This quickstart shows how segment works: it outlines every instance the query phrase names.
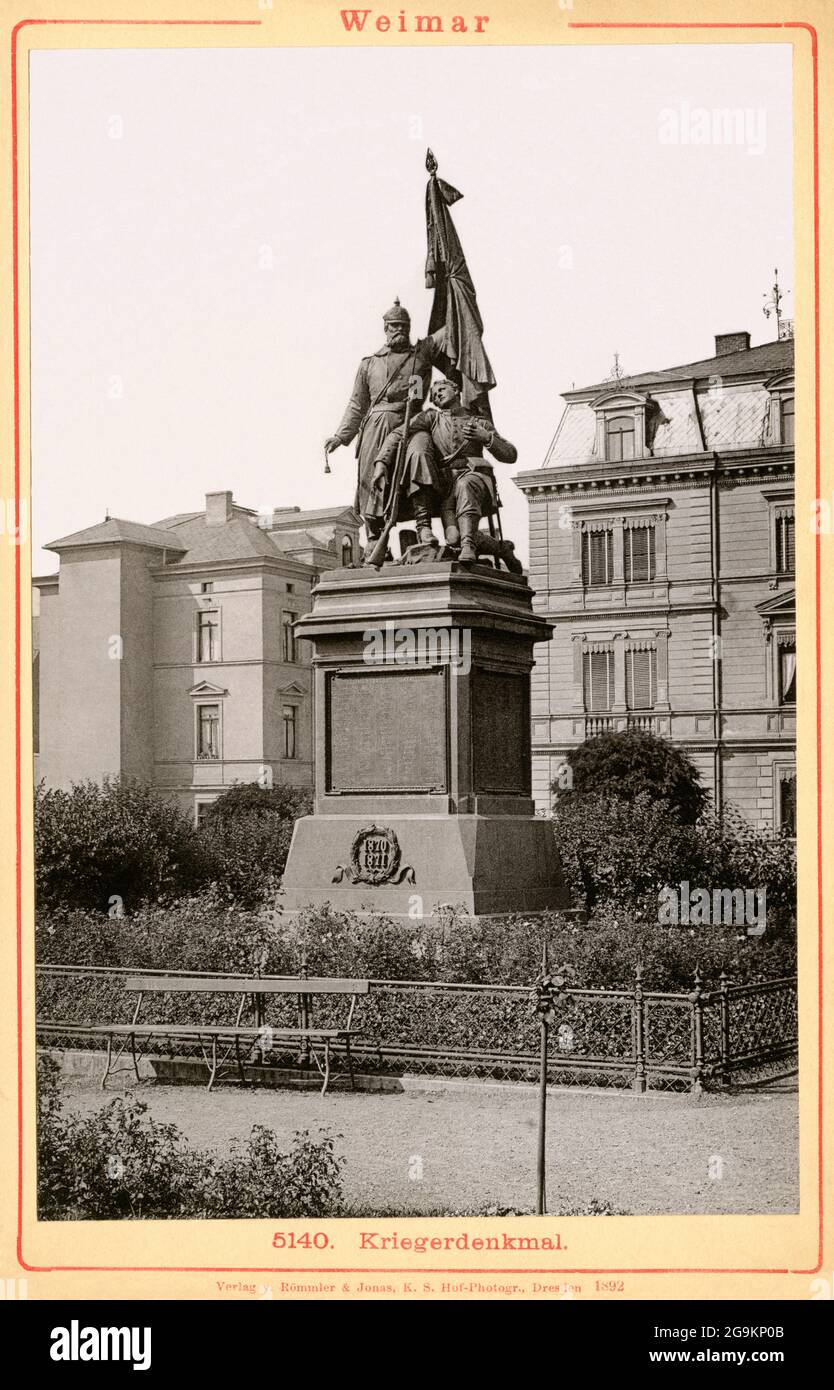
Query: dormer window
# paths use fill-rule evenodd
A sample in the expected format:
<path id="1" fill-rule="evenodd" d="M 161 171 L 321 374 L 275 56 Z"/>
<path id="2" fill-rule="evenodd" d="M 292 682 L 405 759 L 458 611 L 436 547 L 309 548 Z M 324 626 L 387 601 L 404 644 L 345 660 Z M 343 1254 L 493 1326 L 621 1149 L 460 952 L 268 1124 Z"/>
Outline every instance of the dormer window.
<path id="1" fill-rule="evenodd" d="M 625 462 L 643 457 L 648 453 L 646 420 L 650 401 L 646 394 L 620 389 L 607 391 L 589 403 L 596 414 L 597 424 L 594 452 L 598 458 L 611 462 Z"/>
<path id="2" fill-rule="evenodd" d="M 793 371 L 778 373 L 763 384 L 770 395 L 769 418 L 765 421 L 764 444 L 790 446 L 794 446 L 795 398 L 795 387 Z"/>
<path id="3" fill-rule="evenodd" d="M 633 415 L 617 415 L 606 419 L 605 435 L 606 443 L 606 460 L 611 461 L 629 460 L 635 458 L 635 421 Z"/>

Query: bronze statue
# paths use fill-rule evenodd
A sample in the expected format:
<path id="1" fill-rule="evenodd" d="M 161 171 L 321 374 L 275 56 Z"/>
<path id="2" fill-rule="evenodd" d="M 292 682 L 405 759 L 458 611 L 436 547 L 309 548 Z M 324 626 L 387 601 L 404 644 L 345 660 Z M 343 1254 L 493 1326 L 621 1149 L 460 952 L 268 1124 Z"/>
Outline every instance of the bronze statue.
<path id="1" fill-rule="evenodd" d="M 442 347 L 447 331 L 441 328 L 413 345 L 410 340 L 410 316 L 398 299 L 383 317 L 386 342 L 384 347 L 361 360 L 349 401 L 337 431 L 325 441 L 326 454 L 357 439 L 358 476 L 355 506 L 363 520 L 369 541 L 378 538 L 383 528 L 384 498 L 373 483 L 374 462 L 391 431 L 403 424 L 410 385 L 418 405 L 422 405 L 429 388 L 432 365 L 446 362 Z M 414 466 L 417 472 L 428 467 L 415 456 L 427 446 L 425 440 L 409 438 L 409 451 L 415 451 Z M 411 519 L 407 504 L 400 513 L 399 520 Z"/>
<path id="2" fill-rule="evenodd" d="M 402 482 L 402 492 L 419 527 L 418 538 L 424 545 L 434 542 L 430 518 L 439 511 L 448 547 L 460 546 L 459 559 L 464 563 L 475 562 L 479 551 L 497 555 L 513 572 L 520 573 L 523 568 L 515 556 L 513 544 L 480 531 L 480 519 L 496 515 L 500 507 L 493 469 L 484 458 L 485 449 L 496 461 L 511 464 L 517 461 L 517 448 L 501 436 L 487 418 L 461 405 L 460 390 L 451 380 L 436 380 L 429 393 L 434 410 L 417 412 L 410 420 L 410 442 Z M 382 499 L 403 434 L 403 426 L 398 426 L 389 434 L 375 458 L 373 473 L 373 488 Z"/>

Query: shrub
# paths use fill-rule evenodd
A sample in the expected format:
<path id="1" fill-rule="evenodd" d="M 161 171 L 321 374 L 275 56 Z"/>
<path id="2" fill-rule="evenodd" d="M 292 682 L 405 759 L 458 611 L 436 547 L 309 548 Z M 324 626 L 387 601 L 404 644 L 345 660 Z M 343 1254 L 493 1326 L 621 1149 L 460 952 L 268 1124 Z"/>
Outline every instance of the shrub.
<path id="1" fill-rule="evenodd" d="M 697 882 L 702 857 L 695 831 L 672 816 L 666 802 L 654 800 L 644 791 L 632 801 L 609 797 L 601 793 L 587 793 L 557 801 L 554 826 L 563 868 L 574 901 L 590 914 L 603 905 L 656 917 L 658 895 L 663 886 L 690 877 Z"/>
<path id="2" fill-rule="evenodd" d="M 709 810 L 694 827 L 676 822 L 663 802 L 652 801 L 644 794 L 630 802 L 590 794 L 557 802 L 554 828 L 568 886 L 575 903 L 590 914 L 613 914 L 650 923 L 658 920 L 659 894 L 663 888 L 686 882 L 711 894 L 716 889 L 764 891 L 768 931 L 794 931 L 796 914 L 796 859 L 794 842 L 786 836 L 774 836 L 756 830 L 737 810 L 725 806 L 721 820 Z"/>
<path id="3" fill-rule="evenodd" d="M 176 1125 L 154 1122 L 144 1103 L 118 1097 L 90 1117 L 65 1116 L 60 1101 L 57 1065 L 51 1057 L 41 1055 L 38 1062 L 38 1208 L 40 1219 L 125 1219 L 278 1217 L 291 1218 L 336 1216 L 342 1211 L 342 1158 L 336 1155 L 334 1136 L 313 1137 L 306 1131 L 295 1134 L 290 1151 L 282 1153 L 275 1133 L 255 1125 L 247 1142 L 234 1144 L 228 1157 L 190 1148 Z"/>
<path id="4" fill-rule="evenodd" d="M 682 824 L 693 824 L 707 805 L 707 793 L 701 786 L 698 772 L 686 754 L 668 742 L 651 734 L 635 730 L 598 734 L 568 752 L 567 761 L 572 773 L 569 787 L 563 788 L 558 780 L 552 786 L 559 802 L 586 795 L 603 796 L 630 803 L 643 796 L 666 804 L 668 812 Z"/>
<path id="5" fill-rule="evenodd" d="M 188 891 L 207 877 L 207 868 L 199 839 L 192 823 L 172 801 L 140 781 L 116 778 L 98 784 L 91 781 L 75 784 L 70 791 L 37 787 L 35 802 L 36 895 L 39 905 L 51 907 L 61 904 L 86 909 L 106 909 L 114 897 L 129 911 L 147 899 Z"/>
<path id="6" fill-rule="evenodd" d="M 121 923 L 91 913 L 40 914 L 37 925 L 38 963 L 108 965 L 148 969 L 297 975 L 305 962 L 310 975 L 464 983 L 531 985 L 539 972 L 543 937 L 546 930 L 553 961 L 566 961 L 573 968 L 572 986 L 594 988 L 631 987 L 635 964 L 642 959 L 646 989 L 688 991 L 696 966 L 716 979 L 722 968 L 740 982 L 789 974 L 795 969 L 795 935 L 791 922 L 773 922 L 762 937 L 749 937 L 743 928 L 661 926 L 657 921 L 657 903 L 646 913 L 609 904 L 599 907 L 591 919 L 582 923 L 555 913 L 476 921 L 461 912 L 433 916 L 406 925 L 381 916 L 362 918 L 324 906 L 291 919 L 226 904 L 213 892 L 165 907 L 146 907 Z M 122 1017 L 126 1006 L 122 984 L 104 976 L 59 978 L 41 975 L 38 984 L 40 1016 L 80 1022 Z M 186 994 L 166 1001 L 167 1017 L 187 1019 L 198 1001 Z"/>
<path id="7" fill-rule="evenodd" d="M 312 795 L 307 789 L 281 785 L 265 789 L 257 784 L 238 784 L 219 797 L 208 810 L 200 830 L 200 839 L 205 855 L 213 866 L 215 878 L 233 899 L 244 904 L 255 905 L 277 887 L 285 866 L 296 818 L 312 811 Z"/>
<path id="8" fill-rule="evenodd" d="M 106 910 L 115 898 L 114 917 L 133 912 L 144 902 L 182 897 L 214 883 L 225 899 L 255 908 L 277 888 L 285 865 L 296 817 L 311 810 L 311 795 L 306 789 L 280 786 L 266 790 L 255 784 L 238 784 L 216 800 L 200 830 L 173 801 L 154 788 L 137 780 L 120 778 L 75 784 L 70 791 L 37 789 L 35 804 L 36 886 L 38 905 L 49 908 Z"/>

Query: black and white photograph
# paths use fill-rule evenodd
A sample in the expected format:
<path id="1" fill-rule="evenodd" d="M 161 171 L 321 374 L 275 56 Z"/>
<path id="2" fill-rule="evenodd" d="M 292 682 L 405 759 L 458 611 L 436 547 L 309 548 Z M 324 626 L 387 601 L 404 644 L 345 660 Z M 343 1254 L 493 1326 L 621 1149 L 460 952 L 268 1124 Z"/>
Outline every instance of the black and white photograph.
<path id="1" fill-rule="evenodd" d="M 558 1218 L 795 1216 L 800 1210 L 797 982 L 797 689 L 815 676 L 797 658 L 795 491 L 794 51 L 790 41 L 533 45 L 372 46 L 364 31 L 377 12 L 344 10 L 345 47 L 193 46 L 177 31 L 165 47 L 49 48 L 29 55 L 28 209 L 30 294 L 33 782 L 38 1114 L 37 1218 L 48 1223 L 269 1218 L 281 1251 L 281 1220 L 363 1218 L 371 1251 L 386 1250 L 384 1218 L 490 1218 L 494 1252 L 505 1220 L 527 1216 L 525 1249 L 559 1254 Z"/>

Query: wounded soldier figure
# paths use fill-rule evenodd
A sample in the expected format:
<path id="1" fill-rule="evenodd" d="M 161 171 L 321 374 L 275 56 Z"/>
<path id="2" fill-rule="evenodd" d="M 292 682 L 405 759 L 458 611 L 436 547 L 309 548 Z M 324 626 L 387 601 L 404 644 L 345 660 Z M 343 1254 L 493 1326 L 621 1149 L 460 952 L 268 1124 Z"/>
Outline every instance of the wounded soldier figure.
<path id="1" fill-rule="evenodd" d="M 479 529 L 480 519 L 491 516 L 500 506 L 492 467 L 484 458 L 485 449 L 496 461 L 511 464 L 517 461 L 516 446 L 500 436 L 488 420 L 463 406 L 457 385 L 446 379 L 435 382 L 429 396 L 434 409 L 416 413 L 410 421 L 409 436 L 410 444 L 402 488 L 418 528 L 418 539 L 425 544 L 436 544 L 431 525 L 433 515 L 440 513 L 447 545 L 460 547 L 460 562 L 475 562 L 479 551 L 497 555 L 513 573 L 522 573 L 522 565 L 515 556 L 513 542 L 499 541 Z M 373 484 L 381 493 L 386 489 L 403 435 L 403 425 L 391 431 L 375 462 Z"/>

